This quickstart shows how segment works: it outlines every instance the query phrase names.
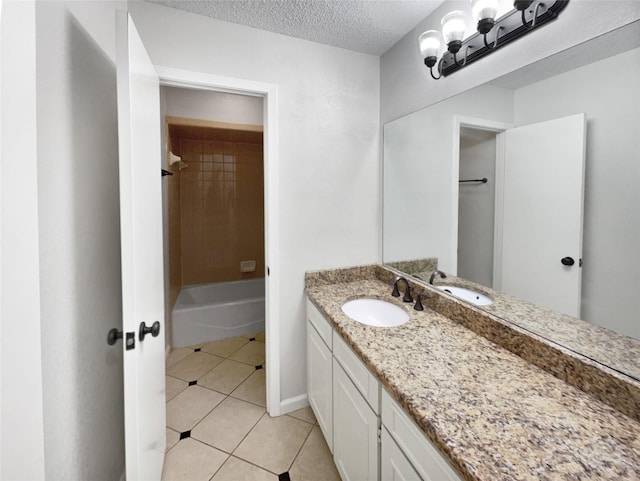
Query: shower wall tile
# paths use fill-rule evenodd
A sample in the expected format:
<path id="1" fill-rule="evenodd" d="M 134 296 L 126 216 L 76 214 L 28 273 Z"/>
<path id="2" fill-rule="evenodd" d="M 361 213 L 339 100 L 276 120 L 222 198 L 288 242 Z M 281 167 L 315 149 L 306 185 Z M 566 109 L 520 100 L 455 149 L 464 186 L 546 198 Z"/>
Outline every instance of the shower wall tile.
<path id="1" fill-rule="evenodd" d="M 190 166 L 181 173 L 180 186 L 182 281 L 184 285 L 264 277 L 263 159 L 262 136 L 252 132 L 245 136 L 233 130 L 233 135 L 226 133 L 225 141 L 182 139 L 181 144 L 182 159 Z M 240 273 L 241 260 L 256 260 L 256 273 Z M 255 144 L 228 141 L 232 138 L 243 140 L 249 139 L 260 142 Z"/>

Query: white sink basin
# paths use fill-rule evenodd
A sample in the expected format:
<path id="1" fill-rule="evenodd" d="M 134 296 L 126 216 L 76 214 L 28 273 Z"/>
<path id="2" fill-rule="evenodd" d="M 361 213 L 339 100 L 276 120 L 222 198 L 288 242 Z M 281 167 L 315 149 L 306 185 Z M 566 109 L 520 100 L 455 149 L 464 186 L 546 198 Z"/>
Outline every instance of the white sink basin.
<path id="1" fill-rule="evenodd" d="M 392 327 L 401 325 L 405 323 L 409 320 L 409 315 L 406 311 L 399 307 L 386 301 L 375 299 L 358 299 L 349 301 L 342 305 L 342 310 L 347 316 L 356 321 L 367 325 L 381 327 Z"/>
<path id="2" fill-rule="evenodd" d="M 447 285 L 436 285 L 436 287 L 441 290 L 449 293 L 459 298 L 479 306 L 483 306 L 492 304 L 493 302 L 488 296 L 472 290 L 460 287 Z"/>

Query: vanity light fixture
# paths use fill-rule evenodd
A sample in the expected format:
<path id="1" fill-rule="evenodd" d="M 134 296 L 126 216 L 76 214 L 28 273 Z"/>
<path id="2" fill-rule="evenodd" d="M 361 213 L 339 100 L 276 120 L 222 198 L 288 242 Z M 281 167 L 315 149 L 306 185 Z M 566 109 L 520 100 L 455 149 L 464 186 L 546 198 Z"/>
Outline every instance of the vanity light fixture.
<path id="1" fill-rule="evenodd" d="M 471 15 L 477 23 L 477 32 L 465 40 L 466 14 L 462 11 L 453 11 L 444 16 L 441 22 L 442 34 L 434 30 L 424 32 L 419 38 L 420 49 L 425 65 L 429 68 L 432 78 L 437 80 L 443 75 L 448 75 L 473 62 L 496 49 L 530 32 L 534 29 L 556 18 L 570 0 L 514 0 L 514 9 L 496 20 L 500 0 L 471 0 Z M 447 50 L 439 59 L 443 41 Z M 463 59 L 459 61 L 458 54 L 462 49 L 464 53 Z M 493 39 L 487 38 L 493 31 Z M 437 76 L 433 73 L 436 66 Z"/>

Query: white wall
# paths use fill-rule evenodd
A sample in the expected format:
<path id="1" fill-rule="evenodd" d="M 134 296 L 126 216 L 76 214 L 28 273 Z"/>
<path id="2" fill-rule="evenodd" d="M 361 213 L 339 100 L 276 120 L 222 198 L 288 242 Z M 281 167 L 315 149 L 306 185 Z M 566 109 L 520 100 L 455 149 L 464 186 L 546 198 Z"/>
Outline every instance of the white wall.
<path id="1" fill-rule="evenodd" d="M 164 99 L 166 110 L 166 115 L 189 118 L 241 124 L 263 125 L 263 97 L 257 97 L 219 92 L 204 91 L 184 88 L 169 87 L 161 86 L 161 95 Z"/>
<path id="2" fill-rule="evenodd" d="M 35 69 L 36 65 L 35 10 L 33 2 L 5 2 L 1 5 L 1 96 L 1 185 L 0 189 L 1 241 L 1 287 L 0 291 L 1 309 L 0 385 L 1 389 L 0 446 L 0 479 L 40 480 L 45 478 L 44 459 L 44 446 L 41 338 L 40 329 L 40 300 L 38 242 L 38 216 Z"/>
<path id="3" fill-rule="evenodd" d="M 587 147 L 586 156 L 582 287 L 582 318 L 627 335 L 640 339 L 640 324 L 637 319 L 640 308 L 640 297 L 637 293 L 640 277 L 640 164 L 638 160 L 640 149 L 640 88 L 640 47 L 632 50 L 519 89 L 515 91 L 515 121 L 519 126 L 583 112 L 587 113 Z"/>
<path id="4" fill-rule="evenodd" d="M 38 193 L 40 244 L 40 267 L 45 458 L 46 479 L 85 480 L 118 480 L 124 468 L 122 345 L 107 346 L 106 333 L 113 327 L 121 328 L 121 300 L 117 129 L 115 56 L 115 7 L 126 8 L 126 4 L 117 2 L 36 2 L 38 168 Z"/>
<path id="5" fill-rule="evenodd" d="M 456 273 L 456 254 L 452 249 L 452 232 L 457 232 L 457 225 L 453 225 L 457 217 L 457 207 L 452 204 L 452 191 L 457 180 L 452 177 L 454 172 L 452 163 L 454 146 L 460 140 L 454 137 L 454 117 L 461 116 L 511 123 L 513 116 L 513 95 L 511 90 L 487 85 L 389 123 L 384 128 L 384 190 L 383 241 L 385 262 L 432 257 L 438 257 L 438 267 L 446 272 Z"/>
<path id="6" fill-rule="evenodd" d="M 572 0 L 556 20 L 504 47 L 451 75 L 436 81 L 431 78 L 420 54 L 417 39 L 422 32 L 431 29 L 440 30 L 440 20 L 449 10 L 469 10 L 469 2 L 461 0 L 447 0 L 381 57 L 381 120 L 382 124 L 501 76 L 507 73 L 631 22 L 640 19 L 640 2 L 636 0 Z M 476 29 L 471 25 L 467 31 Z"/>
<path id="7" fill-rule="evenodd" d="M 304 272 L 308 270 L 379 262 L 379 58 L 241 26 L 143 2 L 131 1 L 129 8 L 153 62 L 158 65 L 274 84 L 278 87 L 279 144 L 280 258 L 280 303 L 281 399 L 286 400 L 302 396 L 306 393 L 304 301 Z"/>

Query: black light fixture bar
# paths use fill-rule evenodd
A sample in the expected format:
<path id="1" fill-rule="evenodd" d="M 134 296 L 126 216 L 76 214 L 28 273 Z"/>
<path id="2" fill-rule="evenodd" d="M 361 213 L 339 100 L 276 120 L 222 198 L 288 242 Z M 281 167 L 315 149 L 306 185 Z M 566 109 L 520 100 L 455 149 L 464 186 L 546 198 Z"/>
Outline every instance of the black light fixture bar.
<path id="1" fill-rule="evenodd" d="M 545 0 L 538 5 L 537 10 L 538 15 L 535 19 L 535 28 L 531 28 L 532 21 L 531 17 L 525 26 L 522 22 L 522 14 L 520 10 L 514 9 L 496 21 L 494 26 L 487 35 L 487 40 L 490 45 L 494 44 L 496 32 L 499 32 L 496 48 L 488 48 L 485 43 L 483 34 L 477 33 L 463 41 L 460 51 L 467 52 L 466 61 L 461 65 L 455 62 L 453 53 L 447 52 L 442 57 L 442 75 L 447 76 L 524 35 L 538 29 L 538 27 L 555 19 L 566 6 L 570 0 Z M 537 2 L 535 2 L 526 10 L 532 15 L 536 8 Z"/>

